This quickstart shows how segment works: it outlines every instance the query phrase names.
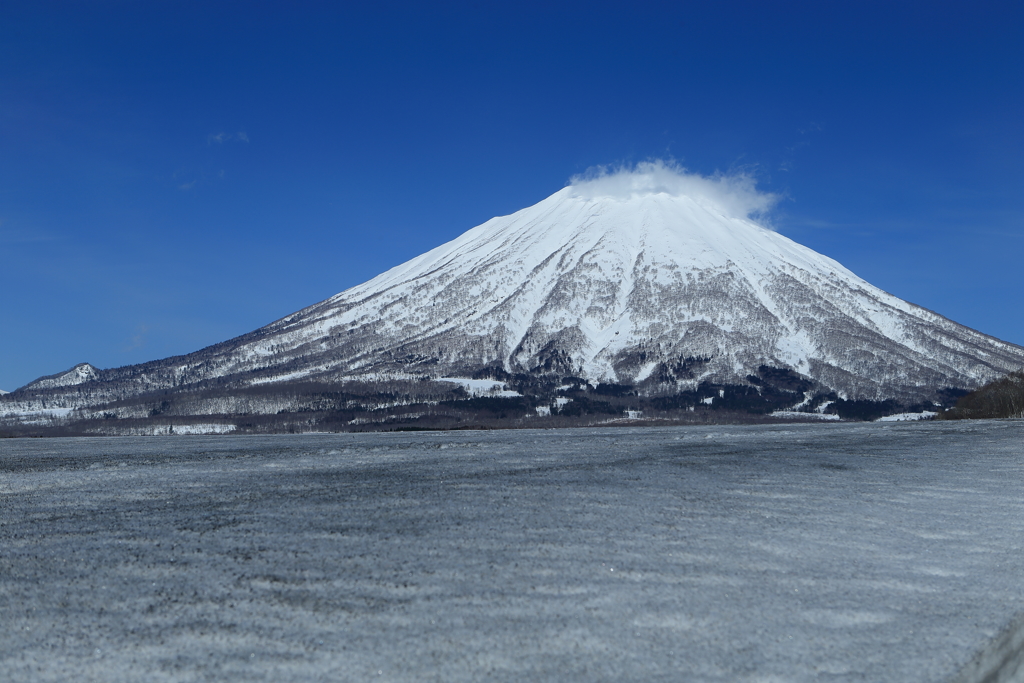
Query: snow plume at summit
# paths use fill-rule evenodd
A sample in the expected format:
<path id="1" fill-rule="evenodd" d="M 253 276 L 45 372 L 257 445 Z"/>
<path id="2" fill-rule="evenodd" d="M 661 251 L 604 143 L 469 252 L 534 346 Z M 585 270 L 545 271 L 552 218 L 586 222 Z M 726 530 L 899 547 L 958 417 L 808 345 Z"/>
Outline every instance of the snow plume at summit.
<path id="1" fill-rule="evenodd" d="M 674 161 L 654 160 L 619 167 L 598 166 L 570 179 L 571 193 L 575 196 L 588 199 L 607 198 L 623 200 L 653 194 L 664 194 L 675 197 L 686 196 L 705 206 L 733 218 L 764 217 L 781 198 L 777 195 L 756 190 L 756 180 L 747 173 L 726 174 L 718 173 L 708 176 L 691 173 Z"/>

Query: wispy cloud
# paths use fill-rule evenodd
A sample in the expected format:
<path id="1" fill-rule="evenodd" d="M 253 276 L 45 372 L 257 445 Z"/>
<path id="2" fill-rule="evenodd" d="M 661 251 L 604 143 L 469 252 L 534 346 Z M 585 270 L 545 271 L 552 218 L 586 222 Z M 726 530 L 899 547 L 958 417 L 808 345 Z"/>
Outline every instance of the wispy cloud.
<path id="1" fill-rule="evenodd" d="M 249 143 L 250 140 L 246 132 L 242 131 L 233 134 L 221 131 L 223 132 L 212 133 L 207 136 L 207 141 L 208 145 L 217 144 L 222 144 L 226 142 L 234 140 L 240 142 Z"/>
<path id="2" fill-rule="evenodd" d="M 146 335 L 150 329 L 146 324 L 142 323 L 137 326 L 134 333 L 130 338 L 130 342 L 122 351 L 129 352 L 144 347 L 146 342 Z"/>
<path id="3" fill-rule="evenodd" d="M 186 191 L 190 190 L 196 185 L 197 181 L 193 179 L 193 181 L 181 184 L 178 187 L 179 190 Z"/>

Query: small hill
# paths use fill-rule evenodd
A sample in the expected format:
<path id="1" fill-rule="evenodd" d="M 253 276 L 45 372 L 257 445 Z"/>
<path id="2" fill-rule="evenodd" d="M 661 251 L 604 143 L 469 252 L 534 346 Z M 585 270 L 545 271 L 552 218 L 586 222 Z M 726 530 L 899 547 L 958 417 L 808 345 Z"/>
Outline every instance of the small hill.
<path id="1" fill-rule="evenodd" d="M 50 389 L 75 386 L 97 379 L 100 371 L 89 363 L 80 363 L 72 368 L 63 372 L 39 378 L 25 386 L 24 389 Z"/>
<path id="2" fill-rule="evenodd" d="M 989 383 L 959 399 L 954 408 L 940 414 L 940 419 L 1024 418 L 1024 370 L 1011 373 L 1007 376 Z"/>

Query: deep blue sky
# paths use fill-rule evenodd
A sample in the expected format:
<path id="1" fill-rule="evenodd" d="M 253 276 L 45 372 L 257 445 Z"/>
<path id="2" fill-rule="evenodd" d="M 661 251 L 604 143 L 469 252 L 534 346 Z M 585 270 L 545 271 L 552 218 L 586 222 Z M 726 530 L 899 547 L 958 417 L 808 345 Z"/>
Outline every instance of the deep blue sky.
<path id="1" fill-rule="evenodd" d="M 0 11 L 0 388 L 9 390 L 84 360 L 104 368 L 186 353 L 256 328 L 372 277 L 488 219 L 536 203 L 591 166 L 670 157 L 696 173 L 750 171 L 764 190 L 785 195 L 772 218 L 777 230 L 835 259 L 887 291 L 1005 340 L 1024 345 L 1024 8 L 1021 2 L 830 2 L 512 3 L 299 3 L 139 2 L 4 3 Z"/>

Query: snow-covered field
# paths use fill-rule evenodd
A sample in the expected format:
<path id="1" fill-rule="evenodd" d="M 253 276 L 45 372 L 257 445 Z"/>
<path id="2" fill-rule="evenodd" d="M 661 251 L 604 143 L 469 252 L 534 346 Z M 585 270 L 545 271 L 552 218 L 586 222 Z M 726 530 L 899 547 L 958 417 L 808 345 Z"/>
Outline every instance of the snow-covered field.
<path id="1" fill-rule="evenodd" d="M 122 428 L 115 433 L 119 436 L 151 436 L 172 434 L 177 435 L 208 435 L 227 434 L 236 430 L 236 426 L 232 424 L 214 423 L 197 423 L 195 424 L 177 424 L 172 426 L 164 425 L 151 425 Z M 96 430 L 95 433 L 109 435 L 117 427 L 104 427 L 103 431 Z"/>
<path id="2" fill-rule="evenodd" d="M 878 419 L 879 422 L 890 422 L 911 421 L 926 420 L 934 418 L 937 414 L 935 411 L 924 411 L 923 412 L 909 413 L 900 413 L 883 417 Z"/>
<path id="3" fill-rule="evenodd" d="M 1024 421 L 833 424 L 315 435 L 46 439 L 0 440 L 0 681 L 483 681 L 949 681 L 1024 610 Z M 977 669 L 959 681 L 983 680 Z"/>
<path id="4" fill-rule="evenodd" d="M 465 388 L 471 396 L 510 397 L 518 397 L 522 395 L 518 392 L 508 389 L 504 383 L 492 380 L 479 380 L 463 378 L 438 378 L 438 381 L 457 384 Z"/>

